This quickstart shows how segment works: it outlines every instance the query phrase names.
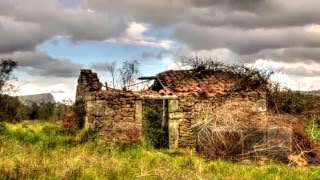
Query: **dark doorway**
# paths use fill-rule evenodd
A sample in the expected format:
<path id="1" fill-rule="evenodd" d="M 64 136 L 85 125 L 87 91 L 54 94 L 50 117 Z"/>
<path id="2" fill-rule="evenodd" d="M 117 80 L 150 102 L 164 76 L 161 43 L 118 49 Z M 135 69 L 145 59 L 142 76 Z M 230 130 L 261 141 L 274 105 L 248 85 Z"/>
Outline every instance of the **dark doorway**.
<path id="1" fill-rule="evenodd" d="M 166 99 L 146 99 L 142 101 L 143 117 L 143 135 L 146 141 L 156 148 L 168 148 L 169 146 L 168 120 L 168 100 Z"/>

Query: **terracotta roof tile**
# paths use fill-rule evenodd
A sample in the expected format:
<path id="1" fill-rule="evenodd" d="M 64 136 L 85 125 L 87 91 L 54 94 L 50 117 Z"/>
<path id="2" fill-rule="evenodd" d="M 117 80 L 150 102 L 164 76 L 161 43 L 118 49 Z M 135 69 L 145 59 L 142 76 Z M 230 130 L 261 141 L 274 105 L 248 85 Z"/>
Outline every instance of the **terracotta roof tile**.
<path id="1" fill-rule="evenodd" d="M 205 74 L 198 74 L 191 70 L 180 70 L 176 71 L 170 70 L 157 74 L 157 78 L 165 87 L 166 91 L 170 91 L 171 93 L 180 92 L 205 93 L 203 94 L 220 94 L 226 92 L 231 88 L 234 83 L 234 78 L 233 80 L 232 75 L 227 73 L 218 71 Z M 160 94 L 163 93 L 168 94 L 164 91 L 161 91 Z"/>

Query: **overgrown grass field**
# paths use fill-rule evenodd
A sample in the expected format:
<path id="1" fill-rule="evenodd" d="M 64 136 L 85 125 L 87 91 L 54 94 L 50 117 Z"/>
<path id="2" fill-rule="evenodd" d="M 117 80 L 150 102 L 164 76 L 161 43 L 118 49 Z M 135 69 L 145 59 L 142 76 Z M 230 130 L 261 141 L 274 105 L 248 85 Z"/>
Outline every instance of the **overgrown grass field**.
<path id="1" fill-rule="evenodd" d="M 84 131 L 80 131 L 72 134 L 62 128 L 60 124 L 37 121 L 25 121 L 18 124 L 0 124 L 0 179 L 320 179 L 320 168 L 316 167 L 289 167 L 284 164 L 237 164 L 221 160 L 207 161 L 199 157 L 192 150 L 176 151 L 164 149 L 158 150 L 144 144 L 128 146 L 112 145 L 101 142 L 97 140 L 90 140 L 91 135 Z"/>

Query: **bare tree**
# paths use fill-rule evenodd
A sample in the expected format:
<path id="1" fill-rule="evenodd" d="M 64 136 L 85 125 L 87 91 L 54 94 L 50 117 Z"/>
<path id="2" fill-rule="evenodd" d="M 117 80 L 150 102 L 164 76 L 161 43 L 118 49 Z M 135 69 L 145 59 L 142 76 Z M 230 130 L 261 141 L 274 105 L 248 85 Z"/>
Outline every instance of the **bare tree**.
<path id="1" fill-rule="evenodd" d="M 139 67 L 140 63 L 136 60 L 128 60 L 124 62 L 121 68 L 119 69 L 120 77 L 123 88 L 125 88 L 125 89 L 132 85 L 135 81 L 140 73 Z"/>
<path id="2" fill-rule="evenodd" d="M 112 84 L 113 88 L 116 88 L 116 83 L 115 85 L 117 76 L 116 68 L 117 64 L 115 61 L 111 61 L 113 62 L 110 62 L 106 64 L 106 68 L 107 72 L 109 72 L 112 78 Z"/>

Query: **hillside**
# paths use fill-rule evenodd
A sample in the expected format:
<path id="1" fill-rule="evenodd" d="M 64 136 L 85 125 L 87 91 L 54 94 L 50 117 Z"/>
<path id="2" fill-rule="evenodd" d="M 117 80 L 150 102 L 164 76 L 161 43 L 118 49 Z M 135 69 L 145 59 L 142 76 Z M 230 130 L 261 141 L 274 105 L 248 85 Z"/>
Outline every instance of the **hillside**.
<path id="1" fill-rule="evenodd" d="M 56 102 L 52 94 L 50 93 L 44 93 L 42 94 L 36 94 L 32 95 L 20 96 L 18 97 L 21 102 L 26 105 L 30 106 L 34 103 L 40 104 L 41 103 L 56 103 Z"/>

